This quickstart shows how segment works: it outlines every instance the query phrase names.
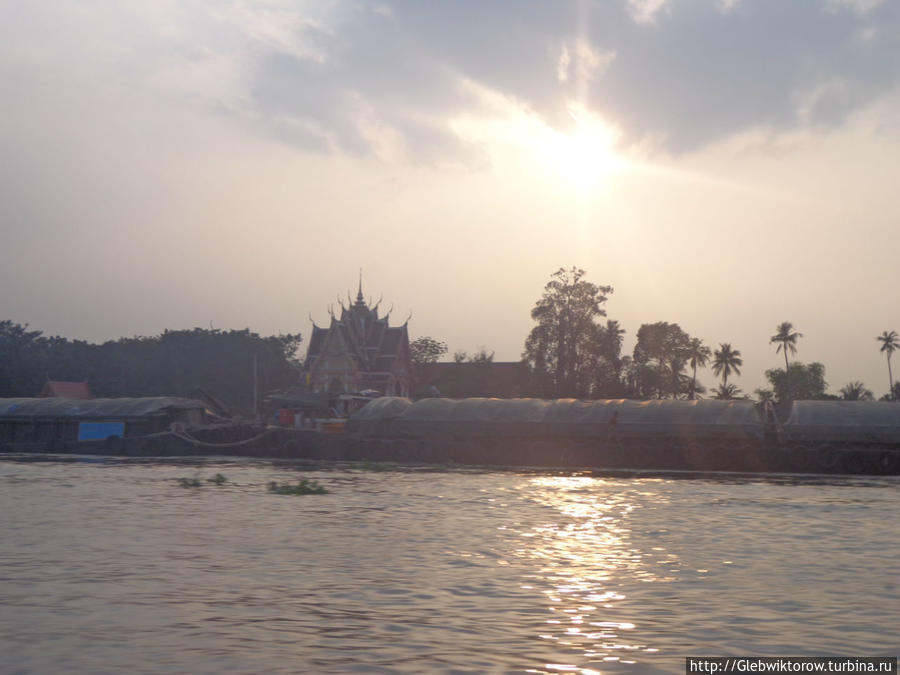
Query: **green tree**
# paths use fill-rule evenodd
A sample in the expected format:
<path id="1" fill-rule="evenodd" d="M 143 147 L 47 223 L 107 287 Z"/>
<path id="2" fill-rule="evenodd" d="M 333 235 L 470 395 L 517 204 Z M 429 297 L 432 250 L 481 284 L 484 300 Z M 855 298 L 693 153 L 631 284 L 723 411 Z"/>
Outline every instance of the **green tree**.
<path id="1" fill-rule="evenodd" d="M 302 339 L 299 334 L 262 337 L 248 329 L 227 331 L 201 329 L 166 331 L 160 336 L 123 338 L 98 345 L 59 337 L 44 338 L 39 331 L 27 331 L 25 327 L 4 321 L 0 323 L 0 396 L 36 396 L 47 378 L 63 380 L 88 380 L 94 394 L 101 397 L 174 395 L 179 396 L 195 396 L 197 386 L 206 389 L 232 407 L 248 411 L 252 408 L 253 386 L 253 362 L 256 357 L 260 390 L 282 388 L 297 383 L 300 365 L 295 355 Z"/>
<path id="2" fill-rule="evenodd" d="M 621 351 L 625 330 L 616 320 L 607 320 L 605 326 L 598 326 L 595 335 L 595 343 L 589 353 L 590 359 L 589 367 L 593 370 L 594 376 L 590 388 L 591 397 L 608 398 L 623 397 L 627 392 L 623 380 L 624 363 Z"/>
<path id="3" fill-rule="evenodd" d="M 785 360 L 785 370 L 788 374 L 788 391 L 790 391 L 790 380 L 789 382 L 790 371 L 788 359 L 788 351 L 792 355 L 796 354 L 797 350 L 796 344 L 802 334 L 794 330 L 792 323 L 788 322 L 783 322 L 776 327 L 776 334 L 770 337 L 770 344 L 777 343 L 776 353 L 783 352 Z"/>
<path id="4" fill-rule="evenodd" d="M 841 399 L 849 401 L 874 401 L 874 394 L 860 381 L 853 381 L 843 386 L 840 390 Z"/>
<path id="5" fill-rule="evenodd" d="M 900 382 L 895 382 L 890 393 L 883 395 L 879 400 L 884 402 L 895 400 L 900 400 Z"/>
<path id="6" fill-rule="evenodd" d="M 792 400 L 791 392 L 798 400 L 821 400 L 827 398 L 826 392 L 825 369 L 823 364 L 819 363 L 804 364 L 796 362 L 790 365 L 789 376 L 784 369 L 771 369 L 766 371 L 766 376 L 773 388 L 778 402 Z"/>
<path id="7" fill-rule="evenodd" d="M 706 367 L 712 354 L 711 350 L 708 346 L 704 345 L 701 339 L 697 338 L 691 338 L 689 342 L 686 354 L 689 364 L 693 371 L 689 392 L 689 398 L 693 400 L 697 392 L 697 384 L 696 380 L 698 367 Z"/>
<path id="8" fill-rule="evenodd" d="M 884 331 L 881 336 L 875 338 L 882 343 L 880 351 L 886 355 L 887 362 L 889 373 L 889 397 L 896 398 L 894 394 L 894 382 L 891 369 L 891 357 L 894 351 L 900 349 L 900 340 L 896 331 Z"/>
<path id="9" fill-rule="evenodd" d="M 732 373 L 740 375 L 740 368 L 743 364 L 740 351 L 733 349 L 729 343 L 720 343 L 720 348 L 715 351 L 712 369 L 715 374 L 722 376 L 722 388 L 726 387 L 728 376 Z"/>
<path id="10" fill-rule="evenodd" d="M 775 335 L 771 336 L 770 343 L 777 343 L 776 353 L 783 352 L 785 360 L 785 368 L 789 370 L 788 351 L 792 355 L 796 354 L 797 350 L 797 340 L 802 337 L 802 334 L 794 330 L 792 323 L 788 322 L 783 322 L 777 326 Z"/>
<path id="11" fill-rule="evenodd" d="M 742 398 L 747 398 L 743 396 L 740 388 L 733 384 L 725 384 L 723 383 L 713 390 L 713 395 L 715 399 L 722 400 L 730 400 Z"/>
<path id="12" fill-rule="evenodd" d="M 653 377 L 657 397 L 662 398 L 665 393 L 671 391 L 673 397 L 678 397 L 684 377 L 682 372 L 687 363 L 691 337 L 678 325 L 665 322 L 657 322 L 652 324 L 644 324 L 639 328 L 634 353 L 634 361 L 643 366 L 648 365 L 651 360 L 655 362 L 656 373 Z M 648 397 L 652 390 L 648 386 L 648 372 L 643 370 L 643 394 Z"/>
<path id="13" fill-rule="evenodd" d="M 410 342 L 410 355 L 412 383 L 412 391 L 417 395 L 422 395 L 427 384 L 429 365 L 437 362 L 448 350 L 447 344 L 429 336 L 421 336 Z"/>
<path id="14" fill-rule="evenodd" d="M 413 365 L 419 365 L 437 362 L 448 350 L 446 343 L 427 336 L 422 336 L 410 342 L 410 359 Z"/>
<path id="15" fill-rule="evenodd" d="M 612 286 L 601 286 L 585 281 L 585 270 L 574 267 L 570 270 L 560 269 L 552 275 L 531 313 L 537 324 L 528 335 L 524 346 L 523 359 L 531 370 L 540 394 L 561 397 L 585 397 L 590 394 L 602 331 L 596 320 L 607 315 L 602 306 L 613 291 Z"/>
<path id="16" fill-rule="evenodd" d="M 753 392 L 756 394 L 758 402 L 762 403 L 773 402 L 775 401 L 775 394 L 772 389 L 762 388 L 758 388 Z"/>

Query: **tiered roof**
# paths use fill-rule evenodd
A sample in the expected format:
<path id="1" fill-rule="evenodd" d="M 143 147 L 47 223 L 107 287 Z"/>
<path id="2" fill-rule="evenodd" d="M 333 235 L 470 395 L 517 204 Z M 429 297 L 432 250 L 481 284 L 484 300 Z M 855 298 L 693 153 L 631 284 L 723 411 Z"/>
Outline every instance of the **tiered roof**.
<path id="1" fill-rule="evenodd" d="M 329 328 L 322 328 L 314 324 L 306 358 L 306 369 L 312 369 L 317 359 L 325 353 L 332 340 L 340 339 L 356 362 L 358 369 L 369 375 L 371 379 L 378 379 L 378 375 L 386 375 L 392 372 L 398 358 L 404 358 L 408 337 L 407 323 L 393 327 L 389 325 L 389 313 L 382 317 L 379 316 L 378 303 L 371 307 L 365 301 L 360 280 L 359 291 L 355 302 L 348 306 L 341 305 L 340 319 L 332 312 Z"/>

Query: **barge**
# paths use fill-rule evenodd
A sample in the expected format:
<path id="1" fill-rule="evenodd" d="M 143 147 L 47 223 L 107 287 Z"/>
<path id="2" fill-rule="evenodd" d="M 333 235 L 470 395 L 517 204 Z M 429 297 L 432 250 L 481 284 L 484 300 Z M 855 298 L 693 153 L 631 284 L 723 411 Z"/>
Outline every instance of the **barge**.
<path id="1" fill-rule="evenodd" d="M 853 474 L 900 475 L 900 404 L 893 402 L 796 401 L 780 419 L 774 409 L 745 401 L 626 400 L 456 399 L 429 398 L 417 401 L 396 397 L 374 398 L 341 425 L 318 425 L 314 428 L 239 424 L 216 419 L 199 400 L 164 397 L 147 399 L 0 399 L 0 452 L 74 453 L 148 457 L 202 455 L 223 455 L 341 461 L 404 462 L 443 464 L 584 468 L 600 470 Z"/>

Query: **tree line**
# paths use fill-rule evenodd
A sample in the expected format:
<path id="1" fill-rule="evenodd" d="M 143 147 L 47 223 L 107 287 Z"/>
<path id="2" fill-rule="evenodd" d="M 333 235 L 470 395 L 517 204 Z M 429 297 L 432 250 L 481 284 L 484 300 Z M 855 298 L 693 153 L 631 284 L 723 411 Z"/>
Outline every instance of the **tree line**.
<path id="1" fill-rule="evenodd" d="M 168 330 L 157 336 L 125 338 L 98 344 L 56 336 L 49 337 L 25 325 L 0 320 L 0 397 L 32 397 L 38 395 L 47 380 L 87 381 L 95 397 L 144 396 L 175 396 L 196 397 L 198 387 L 207 391 L 233 410 L 247 412 L 253 409 L 254 369 L 258 375 L 258 392 L 295 385 L 299 381 L 300 365 L 296 353 L 301 341 L 300 333 L 263 337 L 247 329 L 223 331 L 214 329 Z"/>
<path id="2" fill-rule="evenodd" d="M 677 324 L 662 321 L 640 325 L 636 335 L 636 343 L 631 355 L 621 353 L 625 331 L 618 321 L 608 319 L 604 306 L 614 288 L 589 282 L 584 270 L 573 267 L 553 273 L 531 312 L 535 325 L 526 338 L 522 358 L 528 373 L 525 395 L 547 398 L 676 398 L 693 399 L 705 396 L 721 399 L 749 398 L 734 382 L 743 365 L 742 353 L 727 341 L 712 348 Z M 779 402 L 800 399 L 809 400 L 822 399 L 873 400 L 875 395 L 860 382 L 851 382 L 840 389 L 840 396 L 828 394 L 824 365 L 817 362 L 806 364 L 790 360 L 797 352 L 798 341 L 802 336 L 789 321 L 777 326 L 769 341 L 784 358 L 786 367 L 770 369 L 765 372 L 770 387 L 755 390 L 757 400 Z M 412 343 L 414 364 L 437 361 L 447 350 L 445 343 L 425 336 Z M 893 380 L 890 357 L 900 346 L 896 331 L 886 331 L 877 338 L 887 359 L 890 389 L 884 400 L 900 400 L 900 384 Z M 710 392 L 697 379 L 698 370 L 708 367 L 720 381 Z"/>

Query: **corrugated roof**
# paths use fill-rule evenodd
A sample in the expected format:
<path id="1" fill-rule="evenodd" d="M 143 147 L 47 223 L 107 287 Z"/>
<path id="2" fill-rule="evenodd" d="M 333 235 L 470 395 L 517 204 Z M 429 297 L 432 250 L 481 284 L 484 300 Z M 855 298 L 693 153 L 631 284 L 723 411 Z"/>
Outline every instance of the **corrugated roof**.
<path id="1" fill-rule="evenodd" d="M 207 406 L 200 400 L 175 397 L 148 397 L 146 398 L 100 398 L 87 400 L 60 398 L 12 398 L 0 399 L 0 418 L 60 417 L 73 418 L 128 418 L 152 416 L 169 409 L 203 409 Z"/>

